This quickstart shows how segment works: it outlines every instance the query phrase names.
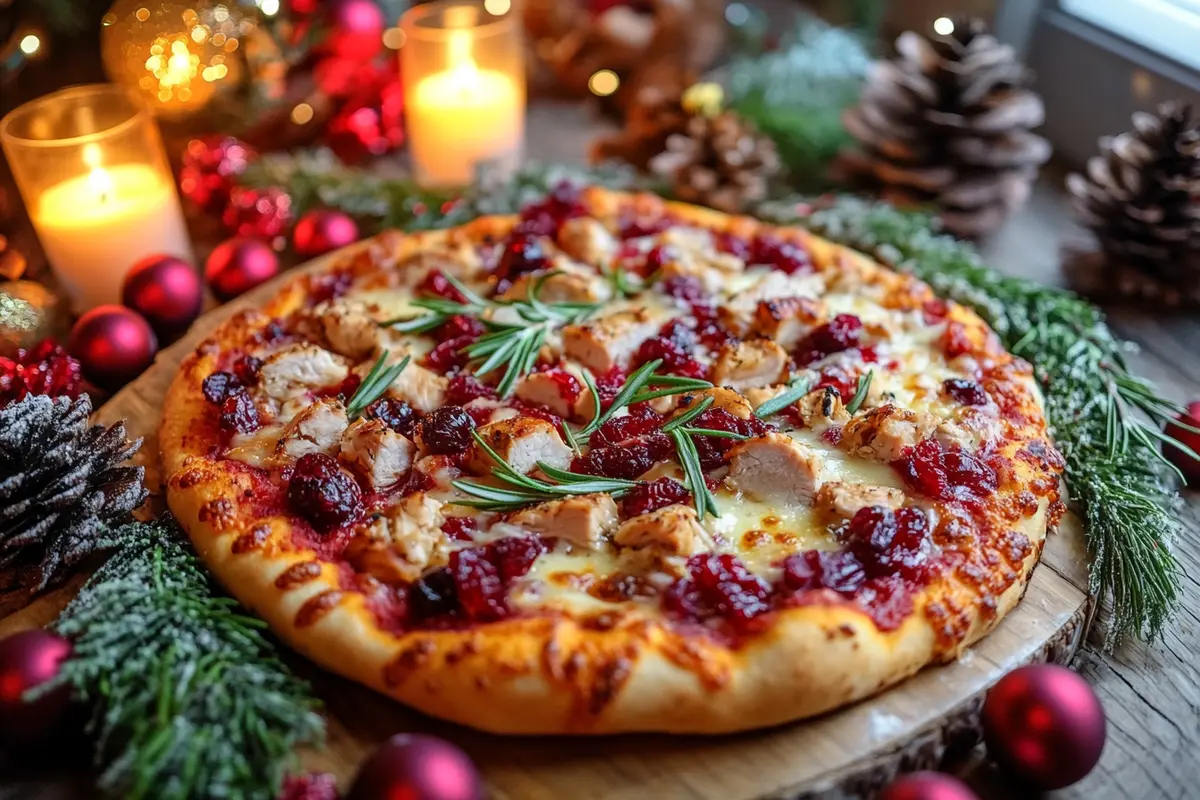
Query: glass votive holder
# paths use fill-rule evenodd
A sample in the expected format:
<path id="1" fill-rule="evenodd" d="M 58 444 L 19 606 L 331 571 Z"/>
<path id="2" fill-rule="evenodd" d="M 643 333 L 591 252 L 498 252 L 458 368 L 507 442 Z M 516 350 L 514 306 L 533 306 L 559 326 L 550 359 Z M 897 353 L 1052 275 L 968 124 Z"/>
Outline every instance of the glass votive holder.
<path id="1" fill-rule="evenodd" d="M 406 103 L 407 129 L 414 174 L 418 182 L 427 186 L 461 186 L 469 184 L 482 169 L 490 175 L 509 176 L 519 168 L 523 152 L 525 106 L 526 101 L 522 28 L 516 11 L 492 16 L 482 3 L 465 0 L 444 0 L 411 8 L 400 20 L 404 38 L 400 53 Z"/>
<path id="2" fill-rule="evenodd" d="M 179 200 L 157 128 L 150 114 L 136 106 L 124 89 L 106 83 L 68 88 L 42 97 L 11 111 L 0 123 L 0 142 L 47 258 L 61 287 L 77 313 L 98 305 L 119 302 L 123 279 L 131 267 L 146 255 L 161 254 L 192 260 L 192 252 Z"/>

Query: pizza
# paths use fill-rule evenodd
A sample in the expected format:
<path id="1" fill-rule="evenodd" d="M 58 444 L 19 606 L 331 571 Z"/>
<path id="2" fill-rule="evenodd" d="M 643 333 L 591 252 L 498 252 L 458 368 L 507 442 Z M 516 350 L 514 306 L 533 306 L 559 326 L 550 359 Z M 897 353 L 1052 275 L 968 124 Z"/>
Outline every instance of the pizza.
<path id="1" fill-rule="evenodd" d="M 1061 460 L 1050 440 L 1030 365 L 1006 352 L 981 318 L 915 279 L 805 231 L 637 195 L 563 185 L 514 216 L 485 216 L 455 229 L 379 235 L 289 280 L 266 303 L 229 318 L 184 361 L 166 399 L 160 435 L 169 506 L 218 580 L 292 647 L 323 666 L 429 714 L 485 730 L 506 733 L 723 732 L 763 727 L 814 715 L 871 695 L 933 663 L 950 661 L 998 624 L 1019 600 L 1048 533 L 1061 518 Z"/>

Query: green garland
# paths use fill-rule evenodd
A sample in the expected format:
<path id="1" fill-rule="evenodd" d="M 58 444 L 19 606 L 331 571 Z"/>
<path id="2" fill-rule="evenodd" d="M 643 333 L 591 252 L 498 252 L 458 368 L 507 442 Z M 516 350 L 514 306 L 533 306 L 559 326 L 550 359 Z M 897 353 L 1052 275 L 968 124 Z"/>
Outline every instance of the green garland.
<path id="1" fill-rule="evenodd" d="M 205 799 L 274 800 L 286 770 L 294 764 L 296 746 L 321 742 L 324 725 L 307 685 L 290 673 L 262 632 L 266 624 L 243 613 L 234 600 L 218 596 L 196 557 L 180 543 L 182 535 L 174 524 L 137 524 L 118 530 L 119 550 L 88 582 L 55 624 L 57 632 L 74 640 L 74 650 L 57 681 L 70 683 L 93 711 L 89 727 L 95 746 L 99 788 L 108 796 L 139 800 L 200 800 Z"/>

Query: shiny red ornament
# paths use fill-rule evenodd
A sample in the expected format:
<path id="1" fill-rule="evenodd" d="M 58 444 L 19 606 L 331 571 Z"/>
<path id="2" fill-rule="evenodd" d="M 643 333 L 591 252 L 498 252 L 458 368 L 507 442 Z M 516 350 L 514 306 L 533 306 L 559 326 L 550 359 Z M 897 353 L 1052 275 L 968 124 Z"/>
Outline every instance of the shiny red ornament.
<path id="1" fill-rule="evenodd" d="M 229 202 L 222 215 L 222 221 L 227 230 L 237 236 L 256 237 L 269 241 L 285 234 L 292 220 L 292 201 L 290 195 L 282 189 L 275 187 L 260 189 L 235 187 L 229 197 Z"/>
<path id="2" fill-rule="evenodd" d="M 82 390 L 82 372 L 80 362 L 68 354 L 66 350 L 51 339 L 45 339 L 30 350 L 18 350 L 14 359 L 0 357 L 0 407 L 33 394 L 56 396 L 78 397 Z"/>
<path id="3" fill-rule="evenodd" d="M 1200 486 L 1200 461 L 1190 455 L 1175 445 L 1164 443 L 1162 447 L 1163 453 L 1183 474 L 1186 484 L 1193 487 Z M 1200 432 L 1190 431 L 1178 424 L 1168 422 L 1165 432 L 1196 453 L 1200 453 Z M 1200 430 L 1200 400 L 1188 404 L 1184 413 L 1175 418 L 1177 422 Z"/>
<path id="4" fill-rule="evenodd" d="M 307 773 L 301 775 L 289 776 L 285 781 L 277 800 L 340 800 L 336 779 L 332 774 L 324 773 L 319 774 Z"/>
<path id="5" fill-rule="evenodd" d="M 15 634 L 0 641 L 0 744 L 25 749 L 46 744 L 61 730 L 71 716 L 71 686 L 64 685 L 31 701 L 24 699 L 27 692 L 50 681 L 58 675 L 62 665 L 71 655 L 71 643 L 65 638 L 44 630 L 31 630 Z"/>
<path id="6" fill-rule="evenodd" d="M 988 693 L 980 716 L 989 755 L 1001 766 L 1018 778 L 1041 790 L 1059 789 L 1075 783 L 1088 774 L 1100 760 L 1106 736 L 1106 722 L 1103 709 L 1092 687 L 1080 676 L 1067 668 L 1049 664 L 1023 666 L 1005 675 Z"/>
<path id="7" fill-rule="evenodd" d="M 142 373 L 153 361 L 158 349 L 157 337 L 148 322 L 134 310 L 118 305 L 103 305 L 92 309 L 79 318 L 72 329 L 68 346 L 69 352 L 80 361 L 84 376 L 97 385 L 110 391 L 114 391 Z"/>
<path id="8" fill-rule="evenodd" d="M 398 78 L 393 76 L 379 84 L 371 86 L 348 99 L 327 127 L 326 143 L 344 163 L 355 165 L 371 157 L 383 155 L 401 146 L 406 139 L 403 124 L 404 99 L 402 86 Z"/>
<path id="9" fill-rule="evenodd" d="M 205 264 L 205 279 L 219 297 L 224 300 L 238 296 L 272 278 L 279 273 L 279 260 L 273 249 L 258 239 L 243 237 L 236 237 L 220 244 L 212 252 Z"/>
<path id="10" fill-rule="evenodd" d="M 900 776 L 879 793 L 877 800 L 979 800 L 978 796 L 961 781 L 949 775 L 931 771 L 922 771 Z"/>
<path id="11" fill-rule="evenodd" d="M 293 231 L 293 248 L 297 255 L 307 258 L 315 257 L 344 247 L 358 240 L 359 236 L 358 226 L 352 218 L 342 212 L 334 210 L 314 210 L 303 215 L 297 223 Z"/>
<path id="12" fill-rule="evenodd" d="M 142 259 L 133 266 L 124 279 L 122 290 L 122 303 L 143 315 L 161 339 L 170 340 L 183 333 L 199 314 L 203 303 L 203 286 L 198 270 L 186 262 L 172 256 L 154 255 Z"/>
<path id="13" fill-rule="evenodd" d="M 329 32 L 322 48 L 336 56 L 361 62 L 367 62 L 373 59 L 383 47 L 382 37 L 385 26 L 385 18 L 382 10 L 375 0 L 328 0 L 323 4 L 325 23 Z"/>
<path id="14" fill-rule="evenodd" d="M 184 197 L 201 209 L 216 214 L 222 213 L 227 206 L 237 177 L 244 171 L 256 153 L 247 145 L 234 137 L 222 136 L 210 136 L 193 139 L 189 142 L 182 155 L 180 175 L 180 189 Z"/>
<path id="15" fill-rule="evenodd" d="M 399 734 L 390 738 L 362 765 L 347 796 L 347 800 L 392 800 L 397 797 L 409 800 L 482 800 L 483 788 L 479 774 L 468 756 L 456 746 L 435 737 L 417 734 Z"/>

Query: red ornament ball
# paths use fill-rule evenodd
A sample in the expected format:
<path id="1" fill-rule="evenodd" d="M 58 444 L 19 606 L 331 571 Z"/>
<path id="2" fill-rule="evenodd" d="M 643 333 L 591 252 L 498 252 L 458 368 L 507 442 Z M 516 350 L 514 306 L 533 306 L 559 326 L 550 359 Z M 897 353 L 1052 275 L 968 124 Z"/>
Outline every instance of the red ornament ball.
<path id="1" fill-rule="evenodd" d="M 49 681 L 58 675 L 62 664 L 71 654 L 71 643 L 64 638 L 44 630 L 29 630 L 0 640 L 0 742 L 8 746 L 29 747 L 45 743 L 63 727 L 71 712 L 71 688 L 66 684 L 32 701 L 25 701 L 26 692 Z"/>
<path id="2" fill-rule="evenodd" d="M 436 737 L 414 734 L 399 734 L 390 738 L 363 764 L 347 796 L 347 800 L 389 800 L 400 797 L 410 800 L 481 800 L 483 796 L 482 782 L 471 760 L 461 749 Z"/>
<path id="3" fill-rule="evenodd" d="M 881 791 L 876 800 L 979 800 L 977 795 L 961 781 L 949 775 L 932 771 L 919 771 L 899 777 Z"/>
<path id="4" fill-rule="evenodd" d="M 118 305 L 103 305 L 92 309 L 78 319 L 72 330 L 67 349 L 81 364 L 84 376 L 97 385 L 111 391 L 119 388 L 143 372 L 152 363 L 158 348 L 157 338 L 149 323 L 135 311 Z"/>
<path id="5" fill-rule="evenodd" d="M 268 241 L 285 233 L 292 220 L 291 196 L 281 188 L 273 187 L 262 190 L 242 187 L 232 189 L 222 215 L 222 223 L 228 231 L 239 236 L 254 236 Z"/>
<path id="6" fill-rule="evenodd" d="M 314 210 L 302 216 L 293 230 L 293 246 L 296 253 L 304 258 L 312 258 L 339 249 L 355 242 L 359 237 L 358 226 L 352 218 L 341 212 L 333 210 Z"/>
<path id="7" fill-rule="evenodd" d="M 66 396 L 72 398 L 78 397 L 82 390 L 81 366 L 78 360 L 72 357 L 52 339 L 45 339 L 29 350 L 18 350 L 15 358 L 0 357 L 0 408 L 29 395 Z"/>
<path id="8" fill-rule="evenodd" d="M 404 102 L 403 88 L 397 77 L 390 77 L 371 84 L 351 96 L 329 123 L 325 136 L 327 145 L 344 163 L 354 165 L 372 157 L 383 155 L 401 146 L 406 138 L 403 122 Z"/>
<path id="9" fill-rule="evenodd" d="M 278 257 L 272 248 L 258 239 L 237 237 L 221 243 L 212 252 L 205 264 L 205 278 L 216 294 L 224 300 L 238 296 L 274 277 L 279 271 Z"/>
<path id="10" fill-rule="evenodd" d="M 191 139 L 183 152 L 180 173 L 180 190 L 186 198 L 200 208 L 214 214 L 221 214 L 228 205 L 235 178 L 243 172 L 255 155 L 250 147 L 236 138 L 227 136 L 210 136 Z"/>
<path id="11" fill-rule="evenodd" d="M 277 800 L 340 800 L 336 779 L 334 775 L 326 773 L 308 773 L 287 777 Z"/>
<path id="12" fill-rule="evenodd" d="M 177 258 L 163 255 L 154 255 L 143 259 L 136 263 L 125 277 L 122 290 L 122 303 L 143 315 L 160 337 L 170 339 L 185 331 L 200 313 L 203 301 L 203 285 L 197 270 L 189 264 Z"/>
<path id="13" fill-rule="evenodd" d="M 1176 446 L 1164 442 L 1163 453 L 1183 474 L 1186 484 L 1193 487 L 1200 487 L 1200 462 Z M 1165 432 L 1196 453 L 1200 453 L 1200 433 L 1188 430 L 1175 423 L 1168 423 Z M 1176 422 L 1195 428 L 1200 429 L 1200 400 L 1187 405 L 1185 412 L 1176 418 Z"/>
<path id="14" fill-rule="evenodd" d="M 1039 664 L 1019 668 L 1001 678 L 988 693 L 982 711 L 982 726 L 989 755 L 1018 778 L 1042 790 L 1060 789 L 1075 783 L 1088 774 L 1100 760 L 1106 736 L 1106 721 L 1102 706 L 1089 684 L 1075 672 L 1057 665 Z"/>
<path id="15" fill-rule="evenodd" d="M 383 12 L 375 0 L 330 0 L 325 4 L 325 19 L 329 32 L 324 47 L 338 57 L 364 62 L 372 60 L 382 49 L 382 37 L 385 26 L 385 20 Z"/>

